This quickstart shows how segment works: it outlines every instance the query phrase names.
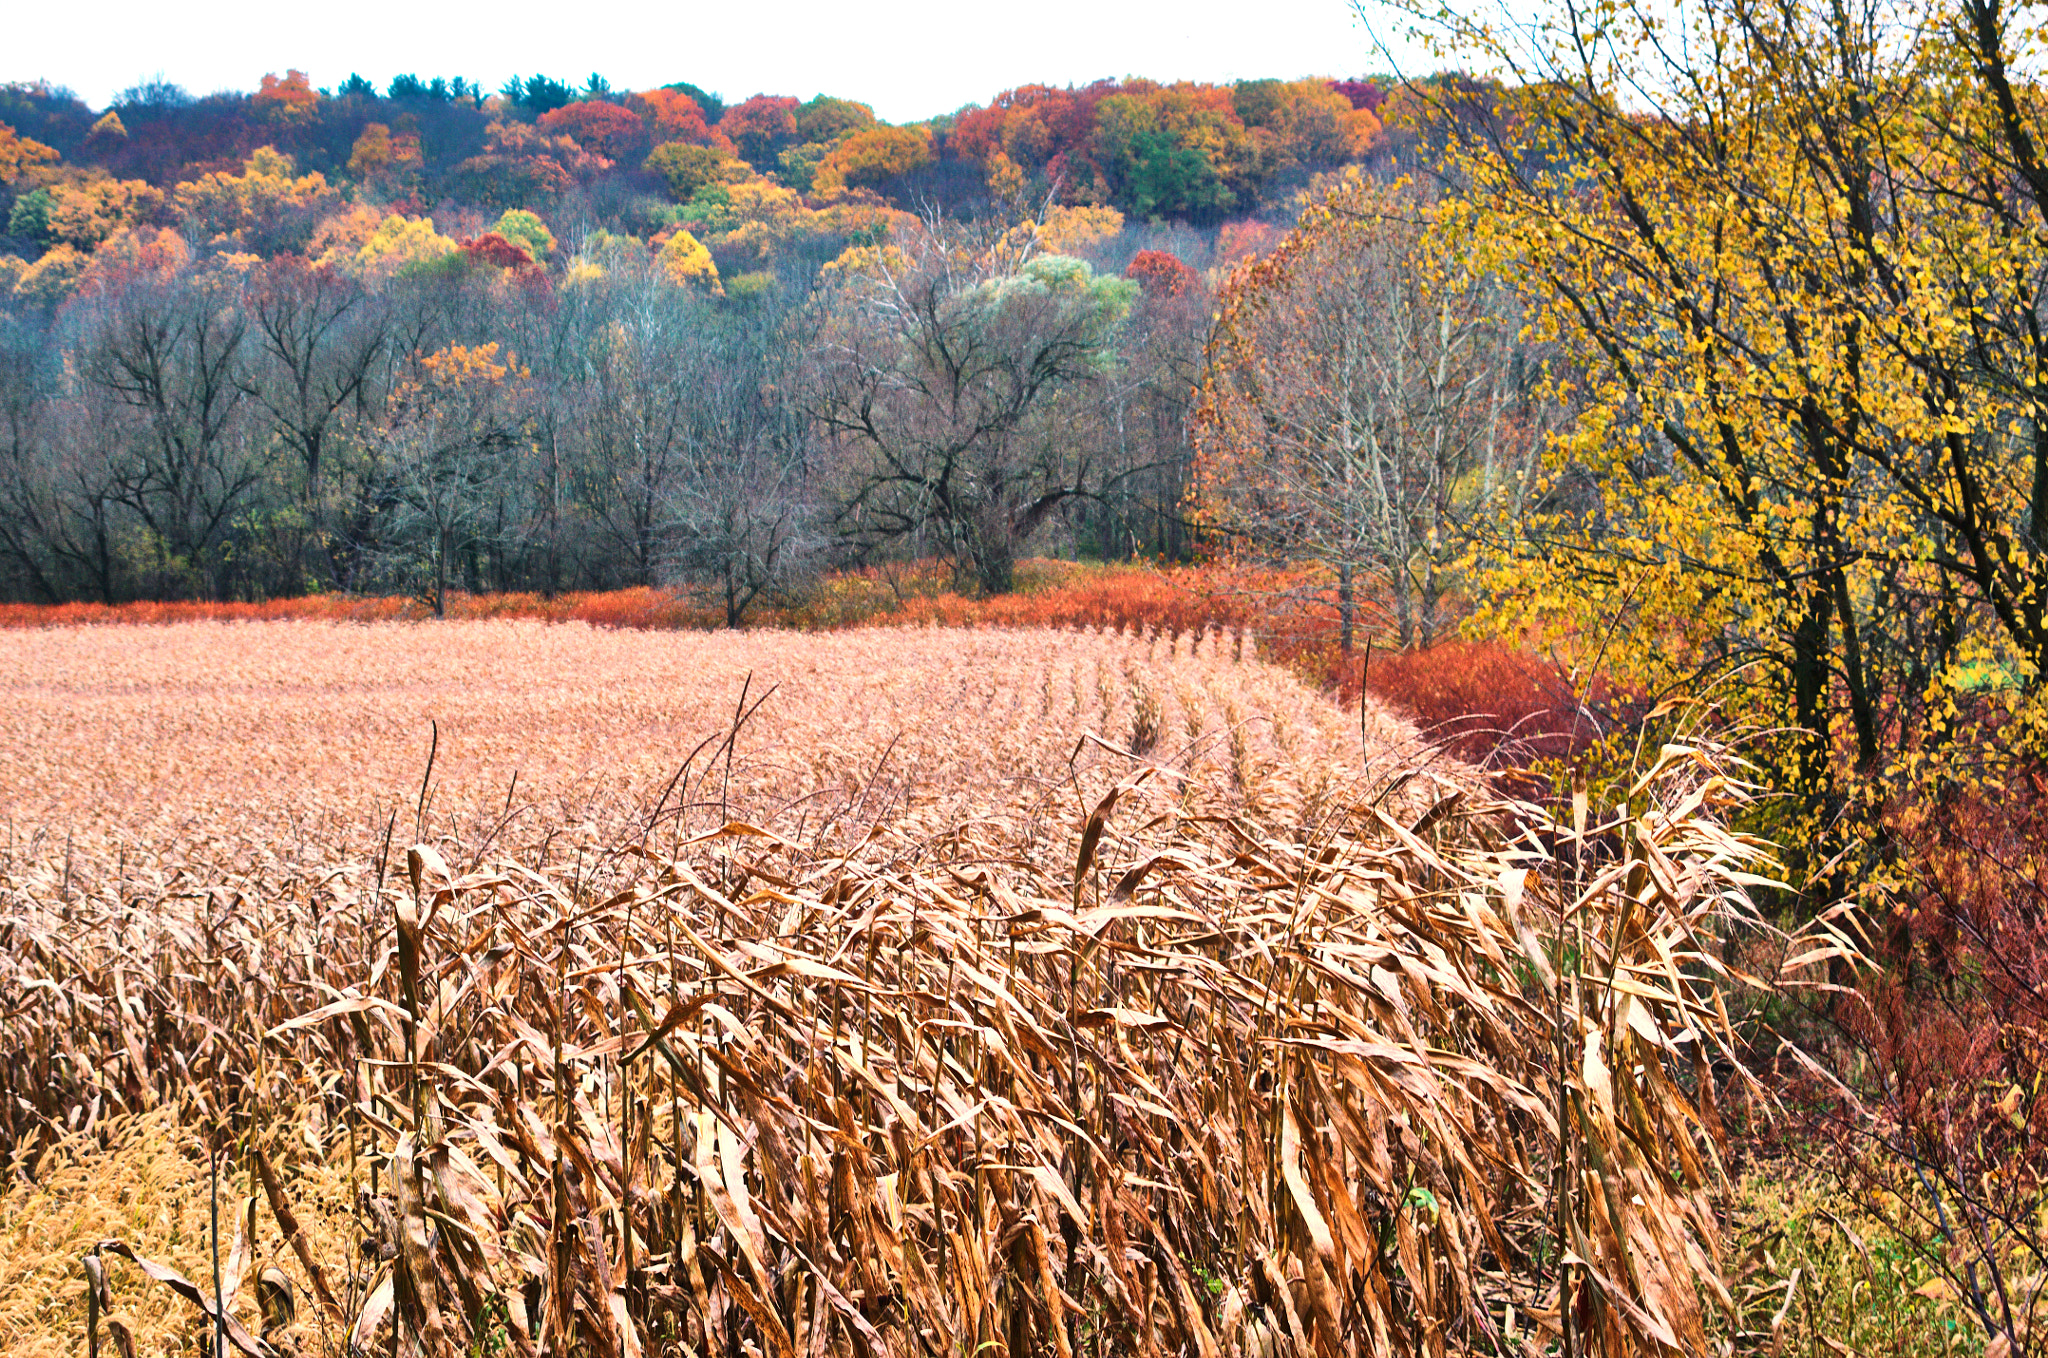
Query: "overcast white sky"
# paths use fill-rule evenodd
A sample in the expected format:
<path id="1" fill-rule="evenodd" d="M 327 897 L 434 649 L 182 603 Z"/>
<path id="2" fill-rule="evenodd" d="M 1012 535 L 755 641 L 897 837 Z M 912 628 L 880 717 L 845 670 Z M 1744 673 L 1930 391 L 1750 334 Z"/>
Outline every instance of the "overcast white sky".
<path id="1" fill-rule="evenodd" d="M 593 8 L 523 0 L 493 5 L 430 0 L 358 0 L 340 7 L 259 0 L 102 0 L 77 10 L 54 4 L 23 6 L 9 22 L 0 81 L 42 78 L 70 87 L 97 110 L 119 91 L 157 73 L 195 93 L 255 89 L 262 73 L 297 67 L 328 89 L 358 71 L 382 88 L 394 74 L 461 76 L 495 90 L 509 75 L 539 72 L 578 84 L 594 70 L 623 90 L 685 80 L 735 101 L 760 91 L 806 97 L 821 91 L 869 102 L 886 121 L 909 121 L 947 112 L 1023 82 L 1066 84 L 1127 75 L 1224 81 L 1243 78 L 1360 75 L 1390 65 L 1346 0 L 1197 0 L 1175 4 L 1117 0 L 1039 0 L 1026 6 L 978 0 L 788 0 L 778 5 L 619 0 Z M 1374 19 L 1381 36 L 1394 37 L 1394 23 Z"/>

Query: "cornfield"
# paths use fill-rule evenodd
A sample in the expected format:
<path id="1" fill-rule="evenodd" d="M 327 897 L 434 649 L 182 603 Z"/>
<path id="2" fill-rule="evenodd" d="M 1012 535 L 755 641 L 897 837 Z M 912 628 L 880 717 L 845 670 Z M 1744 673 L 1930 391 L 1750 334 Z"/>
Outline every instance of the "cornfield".
<path id="1" fill-rule="evenodd" d="M 435 628 L 223 625 L 6 635 L 5 803 L 16 820 L 0 877 L 0 1139 L 13 1173 L 0 1207 L 0 1336 L 10 1351 L 487 1354 L 1360 1354 L 1704 1352 L 1718 1284 L 1719 1099 L 1745 1096 L 1724 999 L 1724 936 L 1763 928 L 1744 895 L 1766 860 L 1718 819 L 1749 790 L 1711 747 L 1666 747 L 1621 808 L 1574 807 L 1566 823 L 1501 799 L 1380 712 L 1341 713 L 1227 638 L 927 630 L 729 639 L 476 622 Z M 1794 962 L 1819 967 L 1843 945 L 1824 930 Z"/>

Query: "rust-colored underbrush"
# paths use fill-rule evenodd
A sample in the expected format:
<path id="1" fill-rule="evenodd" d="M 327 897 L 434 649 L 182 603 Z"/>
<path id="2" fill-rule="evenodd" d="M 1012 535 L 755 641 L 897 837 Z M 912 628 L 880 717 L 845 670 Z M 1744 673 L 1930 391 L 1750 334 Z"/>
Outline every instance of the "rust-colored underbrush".
<path id="1" fill-rule="evenodd" d="M 1890 910 L 1872 950 L 1884 961 L 1830 1008 L 1828 1028 L 1815 1046 L 1833 1058 L 1802 1068 L 1801 1091 L 1813 1114 L 1809 1127 L 1845 1193 L 1931 1274 L 1919 1293 L 1939 1303 L 1955 1327 L 1989 1337 L 2002 1358 L 2048 1350 L 2048 1012 L 2048 773 L 2021 766 L 1993 796 L 1956 787 L 1923 804 L 1900 801 L 1886 818 L 1897 860 Z"/>

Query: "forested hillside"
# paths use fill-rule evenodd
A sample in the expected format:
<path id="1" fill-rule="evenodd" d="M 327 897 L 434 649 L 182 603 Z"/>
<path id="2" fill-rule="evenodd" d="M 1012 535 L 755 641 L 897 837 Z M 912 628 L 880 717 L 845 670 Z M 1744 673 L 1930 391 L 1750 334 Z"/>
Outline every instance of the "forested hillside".
<path id="1" fill-rule="evenodd" d="M 821 566 L 885 553 L 951 556 L 974 586 L 1001 592 L 1026 541 L 1068 554 L 1187 557 L 1192 409 L 1217 288 L 1232 266 L 1271 248 L 1332 177 L 1385 176 L 1420 156 L 1425 94 L 1368 80 L 1257 80 L 1226 86 L 1127 80 L 1063 89 L 1029 85 L 925 123 L 890 127 L 852 98 L 758 95 L 730 103 L 688 83 L 632 92 L 532 75 L 487 94 L 465 79 L 400 77 L 381 93 L 359 78 L 325 91 L 291 71 L 250 93 L 193 97 L 162 81 L 124 92 L 104 111 L 40 84 L 0 90 L 0 409 L 0 595 L 25 601 L 275 597 L 335 589 L 362 592 L 694 586 L 711 591 L 737 623 L 760 595 L 798 586 Z"/>

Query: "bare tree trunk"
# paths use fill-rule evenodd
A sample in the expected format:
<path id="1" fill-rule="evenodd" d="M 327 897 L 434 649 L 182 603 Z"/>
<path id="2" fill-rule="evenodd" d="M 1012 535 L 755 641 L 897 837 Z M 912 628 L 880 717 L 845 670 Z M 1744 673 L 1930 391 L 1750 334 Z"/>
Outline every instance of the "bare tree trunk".
<path id="1" fill-rule="evenodd" d="M 1340 563 L 1338 594 L 1340 629 L 1340 651 L 1347 655 L 1353 650 L 1355 621 L 1355 568 L 1352 562 L 1346 560 Z"/>
<path id="2" fill-rule="evenodd" d="M 447 560 L 450 543 L 450 533 L 444 528 L 437 533 L 435 555 L 434 613 L 436 618 L 445 618 L 445 607 L 447 584 Z"/>

